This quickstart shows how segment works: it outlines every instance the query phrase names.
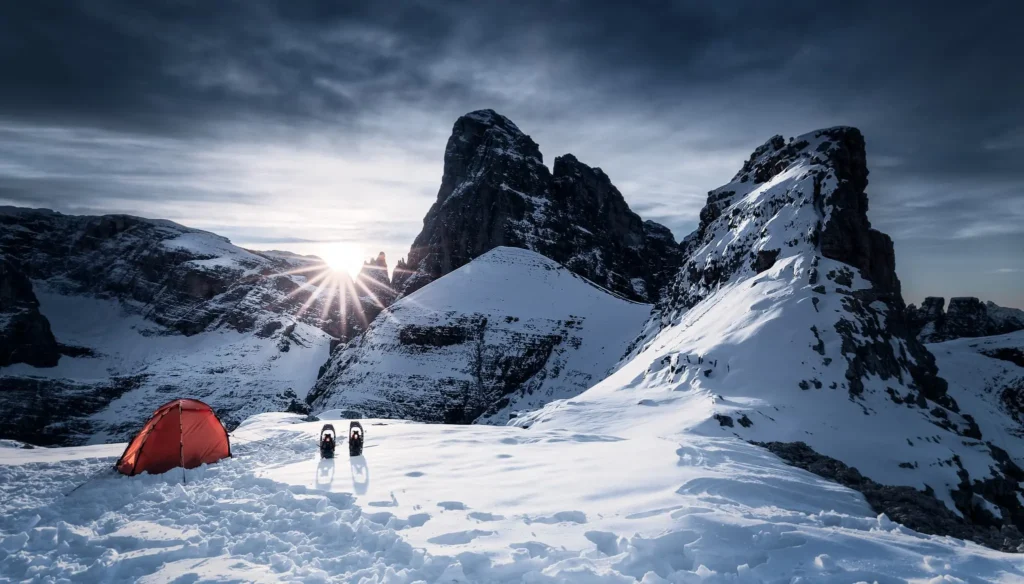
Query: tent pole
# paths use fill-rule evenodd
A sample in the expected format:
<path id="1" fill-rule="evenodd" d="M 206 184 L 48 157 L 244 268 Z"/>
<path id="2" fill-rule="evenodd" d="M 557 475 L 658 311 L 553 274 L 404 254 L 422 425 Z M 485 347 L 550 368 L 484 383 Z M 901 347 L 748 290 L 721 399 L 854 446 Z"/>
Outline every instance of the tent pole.
<path id="1" fill-rule="evenodd" d="M 187 484 L 186 476 L 183 458 L 183 432 L 182 409 L 181 401 L 179 399 L 179 451 L 180 463 L 182 468 L 183 480 L 183 484 Z"/>

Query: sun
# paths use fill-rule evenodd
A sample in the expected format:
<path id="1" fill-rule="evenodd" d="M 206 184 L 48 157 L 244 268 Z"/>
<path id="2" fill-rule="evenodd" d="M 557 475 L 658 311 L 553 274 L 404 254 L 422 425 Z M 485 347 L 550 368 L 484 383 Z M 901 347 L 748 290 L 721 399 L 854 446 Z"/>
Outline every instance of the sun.
<path id="1" fill-rule="evenodd" d="M 336 271 L 347 273 L 351 278 L 355 279 L 362 267 L 365 257 L 362 248 L 358 244 L 347 242 L 331 242 L 320 247 L 318 254 L 330 268 Z"/>

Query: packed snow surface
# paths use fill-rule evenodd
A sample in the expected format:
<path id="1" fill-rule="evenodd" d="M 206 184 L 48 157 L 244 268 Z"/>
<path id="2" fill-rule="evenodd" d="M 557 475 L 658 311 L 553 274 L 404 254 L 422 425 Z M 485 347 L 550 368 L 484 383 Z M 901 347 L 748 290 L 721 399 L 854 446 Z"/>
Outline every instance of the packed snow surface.
<path id="1" fill-rule="evenodd" d="M 568 430 L 525 430 L 509 427 L 425 425 L 407 422 L 363 420 L 368 442 L 363 457 L 350 458 L 340 444 L 337 459 L 319 460 L 315 440 L 323 422 L 306 423 L 290 414 L 262 414 L 243 423 L 232 435 L 234 458 L 191 470 L 125 478 L 109 470 L 124 445 L 42 449 L 0 448 L 0 581 L 173 582 L 600 582 L 1018 582 L 1024 579 L 1024 558 L 948 538 L 919 535 L 872 513 L 859 494 L 787 465 L 761 449 L 731 437 L 679 436 L 675 438 L 580 433 Z M 346 420 L 330 420 L 339 429 L 347 427 Z"/>

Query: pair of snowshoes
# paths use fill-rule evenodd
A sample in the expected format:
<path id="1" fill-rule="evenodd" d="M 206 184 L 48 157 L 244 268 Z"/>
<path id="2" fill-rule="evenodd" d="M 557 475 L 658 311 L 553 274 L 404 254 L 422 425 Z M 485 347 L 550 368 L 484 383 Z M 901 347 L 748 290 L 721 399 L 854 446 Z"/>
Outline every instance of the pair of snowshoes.
<path id="1" fill-rule="evenodd" d="M 319 446 L 321 458 L 333 458 L 336 446 L 336 432 L 332 424 L 325 424 L 321 430 Z M 351 421 L 348 440 L 350 456 L 359 456 L 362 454 L 364 439 L 364 432 L 363 428 L 359 422 Z"/>

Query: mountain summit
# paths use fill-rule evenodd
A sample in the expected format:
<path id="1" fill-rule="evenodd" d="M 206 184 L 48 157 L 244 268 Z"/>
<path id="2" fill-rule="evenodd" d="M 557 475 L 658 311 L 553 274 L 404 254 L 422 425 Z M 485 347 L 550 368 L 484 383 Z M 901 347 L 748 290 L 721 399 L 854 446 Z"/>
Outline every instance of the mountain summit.
<path id="1" fill-rule="evenodd" d="M 934 356 L 918 340 L 900 292 L 891 239 L 870 227 L 867 215 L 865 139 L 856 128 L 840 127 L 816 131 L 790 140 L 777 136 L 756 149 L 730 183 L 710 192 L 697 230 L 683 240 L 685 262 L 636 346 L 615 373 L 571 401 L 558 401 L 512 422 L 519 426 L 605 433 L 626 437 L 643 434 L 671 438 L 684 434 L 737 437 L 767 447 L 787 461 L 862 492 L 875 510 L 924 533 L 952 535 L 1006 550 L 1023 549 L 1024 501 L 1020 425 L 996 393 L 983 393 L 959 376 L 942 379 Z"/>
<path id="2" fill-rule="evenodd" d="M 498 246 L 528 248 L 556 261 L 568 269 L 630 299 L 647 302 L 658 300 L 661 290 L 681 263 L 682 255 L 668 228 L 642 219 L 633 212 L 603 170 L 587 166 L 570 154 L 555 158 L 553 173 L 545 166 L 538 145 L 507 118 L 489 109 L 466 114 L 456 121 L 445 151 L 443 179 L 436 200 L 424 220 L 424 227 L 413 243 L 407 260 L 396 265 L 394 287 L 400 294 L 409 294 Z"/>

